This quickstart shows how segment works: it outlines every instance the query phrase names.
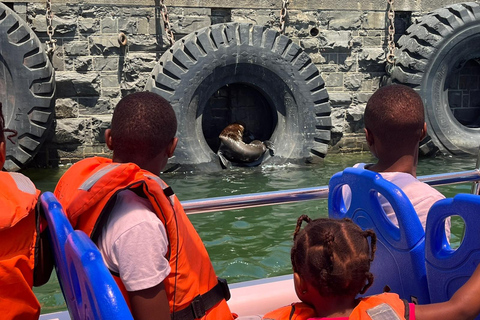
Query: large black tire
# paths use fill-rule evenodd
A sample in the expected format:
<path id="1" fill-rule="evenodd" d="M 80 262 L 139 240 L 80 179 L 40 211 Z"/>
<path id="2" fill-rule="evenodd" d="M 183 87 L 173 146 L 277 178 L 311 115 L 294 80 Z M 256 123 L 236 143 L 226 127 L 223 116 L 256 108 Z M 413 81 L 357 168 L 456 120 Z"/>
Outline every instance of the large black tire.
<path id="1" fill-rule="evenodd" d="M 463 67 L 466 62 L 480 57 L 480 5 L 472 2 L 456 4 L 439 9 L 421 18 L 419 23 L 415 23 L 407 29 L 406 34 L 399 39 L 399 48 L 396 54 L 396 66 L 393 70 L 392 75 L 394 81 L 409 85 L 417 90 L 422 97 L 425 105 L 426 120 L 428 127 L 428 132 L 433 142 L 440 150 L 454 154 L 464 153 L 477 154 L 480 143 L 480 129 L 464 126 L 455 118 L 450 108 L 448 93 L 447 80 Z M 422 152 L 427 153 L 433 148 L 424 142 Z"/>
<path id="2" fill-rule="evenodd" d="M 51 125 L 53 118 L 55 85 L 53 68 L 36 35 L 19 16 L 4 4 L 0 3 L 0 101 L 3 105 L 3 111 L 7 128 L 16 130 L 18 135 L 14 144 L 7 140 L 7 158 L 4 168 L 10 171 L 18 170 L 31 160 L 43 142 L 47 134 L 47 130 Z"/>
<path id="3" fill-rule="evenodd" d="M 172 105 L 176 113 L 179 125 L 177 133 L 180 140 L 172 163 L 187 164 L 218 163 L 218 158 L 206 142 L 202 132 L 202 117 L 207 100 L 221 87 L 233 83 L 251 84 L 270 100 L 274 107 L 277 120 L 270 138 L 275 148 L 275 155 L 265 160 L 271 163 L 281 163 L 294 160 L 317 162 L 326 155 L 330 136 L 331 123 L 329 98 L 321 75 L 307 54 L 287 37 L 265 27 L 250 24 L 228 23 L 206 27 L 188 35 L 174 44 L 171 49 L 164 53 L 152 73 L 151 79 L 147 82 L 146 89 L 165 97 Z"/>

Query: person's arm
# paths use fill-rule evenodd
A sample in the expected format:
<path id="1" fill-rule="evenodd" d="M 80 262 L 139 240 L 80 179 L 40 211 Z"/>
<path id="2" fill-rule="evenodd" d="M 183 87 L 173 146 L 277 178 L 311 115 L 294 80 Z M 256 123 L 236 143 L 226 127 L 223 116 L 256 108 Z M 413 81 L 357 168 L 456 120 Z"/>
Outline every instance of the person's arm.
<path id="1" fill-rule="evenodd" d="M 171 269 L 168 261 L 165 256 L 169 249 L 166 231 L 163 224 L 153 211 L 143 205 L 143 201 L 130 191 L 120 193 L 115 206 L 105 227 L 98 240 L 100 250 L 108 267 L 113 271 L 118 272 L 121 280 L 128 294 L 133 315 L 135 320 L 160 319 L 170 319 L 169 312 L 169 303 L 164 285 L 164 280 L 170 273 Z"/>
<path id="2" fill-rule="evenodd" d="M 132 314 L 135 320 L 149 320 L 170 319 L 169 303 L 163 283 L 163 282 L 154 287 L 142 290 L 129 292 L 128 293 L 130 300 Z"/>
<path id="3" fill-rule="evenodd" d="M 34 275 L 34 279 L 33 286 L 39 286 L 43 285 L 48 282 L 54 266 L 54 261 L 52 252 L 48 236 L 49 232 L 46 219 L 45 219 L 40 205 L 38 205 L 36 212 L 36 225 L 38 236 L 35 248 L 35 258 Z"/>
<path id="4" fill-rule="evenodd" d="M 469 279 L 452 297 L 449 301 L 425 305 L 419 305 L 415 307 L 416 320 L 436 320 L 440 319 L 445 320 L 456 320 L 460 319 L 464 320 L 473 319 L 480 313 L 480 265 L 478 265 L 475 271 Z"/>

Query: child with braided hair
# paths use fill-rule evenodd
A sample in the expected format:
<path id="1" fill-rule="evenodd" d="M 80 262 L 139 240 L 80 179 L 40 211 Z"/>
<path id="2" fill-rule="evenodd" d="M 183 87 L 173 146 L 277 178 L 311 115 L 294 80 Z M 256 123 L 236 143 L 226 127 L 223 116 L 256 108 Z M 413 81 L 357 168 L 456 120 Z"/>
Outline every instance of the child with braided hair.
<path id="1" fill-rule="evenodd" d="M 410 304 L 394 293 L 386 293 L 357 299 L 356 295 L 365 293 L 373 282 L 373 276 L 369 269 L 374 257 L 376 246 L 376 234 L 371 230 L 364 231 L 350 219 L 337 220 L 327 218 L 311 219 L 303 214 L 298 220 L 294 235 L 294 244 L 291 251 L 291 258 L 294 274 L 295 291 L 302 303 L 295 303 L 268 313 L 262 319 L 267 320 L 312 320 L 335 319 L 339 320 L 352 319 L 358 320 L 369 319 L 414 319 L 421 320 L 474 319 L 480 312 L 480 267 L 477 268 L 469 280 L 446 302 L 424 305 Z M 300 228 L 304 221 L 308 223 L 304 229 Z"/>

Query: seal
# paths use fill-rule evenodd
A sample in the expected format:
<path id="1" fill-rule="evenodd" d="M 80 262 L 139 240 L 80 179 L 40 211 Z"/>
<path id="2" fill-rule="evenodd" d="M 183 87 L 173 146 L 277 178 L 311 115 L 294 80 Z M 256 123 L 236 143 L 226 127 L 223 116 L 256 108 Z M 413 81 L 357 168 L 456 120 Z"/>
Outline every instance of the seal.
<path id="1" fill-rule="evenodd" d="M 267 140 L 265 141 L 254 140 L 247 144 L 244 140 L 245 127 L 241 124 L 237 123 L 232 123 L 223 129 L 219 136 L 220 144 L 217 154 L 219 157 L 223 167 L 227 168 L 229 166 L 229 162 L 235 163 L 241 165 L 257 165 L 256 160 L 257 162 L 268 149 L 272 156 L 274 151 L 272 142 Z"/>

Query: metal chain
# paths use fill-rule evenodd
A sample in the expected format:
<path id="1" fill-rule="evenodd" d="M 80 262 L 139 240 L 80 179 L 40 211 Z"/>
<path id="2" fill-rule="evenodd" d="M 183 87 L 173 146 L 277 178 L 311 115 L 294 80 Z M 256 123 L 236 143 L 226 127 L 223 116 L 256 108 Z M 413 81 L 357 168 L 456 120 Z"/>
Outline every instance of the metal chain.
<path id="1" fill-rule="evenodd" d="M 54 52 L 56 48 L 56 40 L 52 38 L 54 34 L 53 19 L 52 5 L 51 0 L 47 0 L 46 3 L 46 13 L 47 27 L 46 31 L 49 38 L 49 39 L 50 40 L 46 41 L 47 49 L 47 53 L 50 58 L 52 57 Z"/>
<path id="2" fill-rule="evenodd" d="M 287 13 L 287 7 L 289 3 L 289 0 L 282 0 L 282 6 L 280 14 L 280 33 L 283 34 L 284 34 L 285 30 L 285 25 Z"/>
<path id="3" fill-rule="evenodd" d="M 388 31 L 388 52 L 386 57 L 387 65 L 387 70 L 391 70 L 394 67 L 395 63 L 395 49 L 396 51 L 394 35 L 395 37 L 395 24 L 394 26 L 395 13 L 393 5 L 394 4 L 394 0 L 387 0 L 387 1 L 389 5 L 388 14 L 387 14 L 389 22 Z"/>
<path id="4" fill-rule="evenodd" d="M 132 69 L 128 55 L 129 55 L 129 43 L 128 41 L 124 47 L 124 59 L 122 69 L 122 76 L 123 82 L 128 82 L 127 73 Z"/>
<path id="5" fill-rule="evenodd" d="M 164 25 L 164 29 L 166 34 L 166 36 L 170 43 L 172 46 L 175 42 L 174 36 L 169 19 L 168 15 L 168 11 L 166 5 L 164 4 L 164 0 L 160 0 L 160 10 L 162 17 Z"/>

